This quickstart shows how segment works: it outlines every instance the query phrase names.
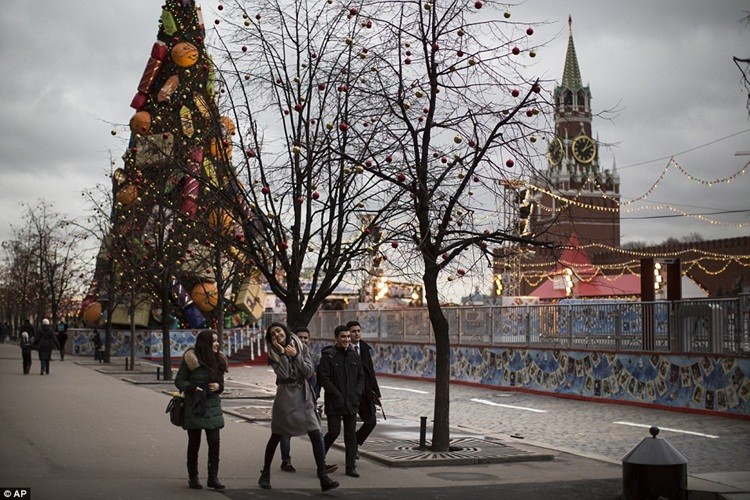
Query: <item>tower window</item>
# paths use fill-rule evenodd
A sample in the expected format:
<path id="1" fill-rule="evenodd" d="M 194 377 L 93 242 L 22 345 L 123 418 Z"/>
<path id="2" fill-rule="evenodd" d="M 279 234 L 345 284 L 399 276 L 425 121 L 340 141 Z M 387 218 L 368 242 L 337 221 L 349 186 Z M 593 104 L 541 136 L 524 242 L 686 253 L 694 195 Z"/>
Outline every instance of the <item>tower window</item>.
<path id="1" fill-rule="evenodd" d="M 564 103 L 567 105 L 572 105 L 573 103 L 573 96 L 571 91 L 565 91 L 564 96 Z"/>

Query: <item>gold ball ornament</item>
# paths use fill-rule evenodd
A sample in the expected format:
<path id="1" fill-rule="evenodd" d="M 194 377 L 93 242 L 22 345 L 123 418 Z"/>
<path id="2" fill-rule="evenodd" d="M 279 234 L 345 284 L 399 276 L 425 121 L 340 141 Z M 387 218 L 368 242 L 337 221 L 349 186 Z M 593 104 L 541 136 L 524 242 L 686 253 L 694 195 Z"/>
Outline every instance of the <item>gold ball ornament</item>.
<path id="1" fill-rule="evenodd" d="M 188 68 L 194 65 L 198 61 L 199 55 L 199 51 L 193 44 L 186 42 L 180 42 L 173 47 L 171 53 L 171 57 L 174 63 L 183 68 Z"/>
<path id="2" fill-rule="evenodd" d="M 120 203 L 123 207 L 128 208 L 137 199 L 138 195 L 138 190 L 136 186 L 132 184 L 129 184 L 118 190 L 116 197 L 116 202 Z"/>

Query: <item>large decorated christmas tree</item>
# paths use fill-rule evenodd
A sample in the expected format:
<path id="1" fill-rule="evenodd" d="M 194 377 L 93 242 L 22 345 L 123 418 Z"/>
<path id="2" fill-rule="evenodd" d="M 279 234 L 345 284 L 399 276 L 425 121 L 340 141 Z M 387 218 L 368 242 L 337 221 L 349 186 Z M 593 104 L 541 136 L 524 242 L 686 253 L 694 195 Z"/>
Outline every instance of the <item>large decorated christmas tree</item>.
<path id="1" fill-rule="evenodd" d="M 105 313 L 110 312 L 114 324 L 128 322 L 132 315 L 138 327 L 161 322 L 164 332 L 171 328 L 198 328 L 212 325 L 211 315 L 216 308 L 223 308 L 225 291 L 233 288 L 238 307 L 258 316 L 258 293 L 248 293 L 249 288 L 258 290 L 249 277 L 251 270 L 239 251 L 231 245 L 231 238 L 244 238 L 252 217 L 247 206 L 237 200 L 238 182 L 231 167 L 234 121 L 220 114 L 217 99 L 219 92 L 213 65 L 204 45 L 205 30 L 200 7 L 191 0 L 167 0 L 163 6 L 157 38 L 131 104 L 135 111 L 130 121 L 130 139 L 123 166 L 113 173 L 113 205 L 110 230 L 101 247 L 93 281 L 82 305 L 83 320 L 91 326 L 101 322 Z M 235 287 L 225 285 L 228 259 Z"/>

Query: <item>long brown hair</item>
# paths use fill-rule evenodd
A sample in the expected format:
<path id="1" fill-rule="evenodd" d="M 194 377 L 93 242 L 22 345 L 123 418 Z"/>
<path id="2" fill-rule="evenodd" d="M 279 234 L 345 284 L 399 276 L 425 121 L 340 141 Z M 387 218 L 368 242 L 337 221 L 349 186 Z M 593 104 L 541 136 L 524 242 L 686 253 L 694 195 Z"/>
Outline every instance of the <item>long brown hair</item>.
<path id="1" fill-rule="evenodd" d="M 228 371 L 226 358 L 222 355 L 213 351 L 213 335 L 219 335 L 214 330 L 202 330 L 197 335 L 194 349 L 199 362 L 208 369 L 211 382 L 219 382 L 223 381 L 223 373 Z"/>

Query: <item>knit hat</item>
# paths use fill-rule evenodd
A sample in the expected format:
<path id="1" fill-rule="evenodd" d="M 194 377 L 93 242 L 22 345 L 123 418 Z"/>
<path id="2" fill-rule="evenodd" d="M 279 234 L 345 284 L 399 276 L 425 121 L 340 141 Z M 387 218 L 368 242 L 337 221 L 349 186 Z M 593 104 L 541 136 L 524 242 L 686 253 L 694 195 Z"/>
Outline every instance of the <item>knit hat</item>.
<path id="1" fill-rule="evenodd" d="M 48 326 L 50 325 L 50 323 L 49 319 L 45 319 L 47 318 L 43 319 L 42 324 Z"/>

